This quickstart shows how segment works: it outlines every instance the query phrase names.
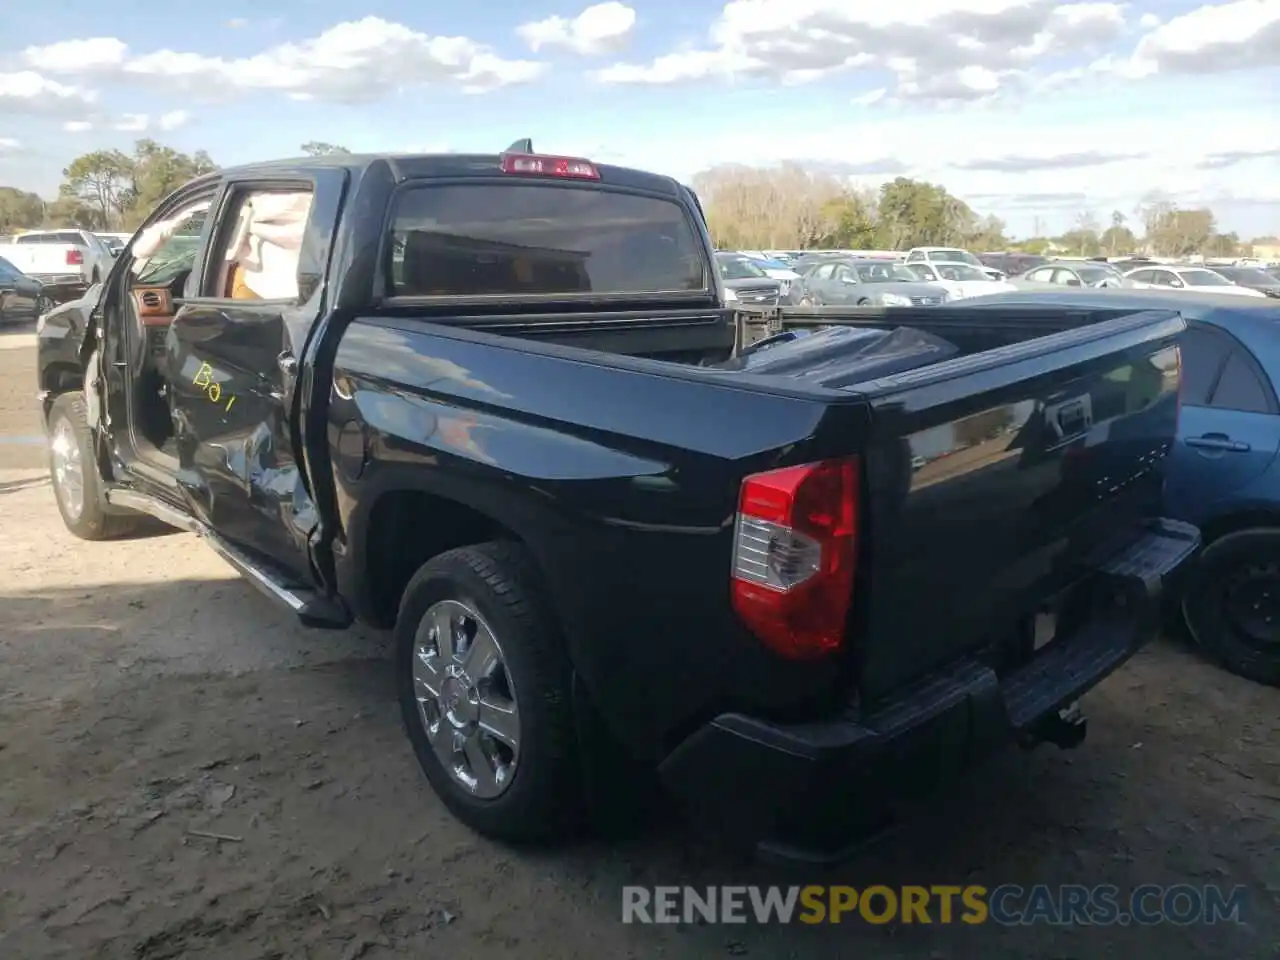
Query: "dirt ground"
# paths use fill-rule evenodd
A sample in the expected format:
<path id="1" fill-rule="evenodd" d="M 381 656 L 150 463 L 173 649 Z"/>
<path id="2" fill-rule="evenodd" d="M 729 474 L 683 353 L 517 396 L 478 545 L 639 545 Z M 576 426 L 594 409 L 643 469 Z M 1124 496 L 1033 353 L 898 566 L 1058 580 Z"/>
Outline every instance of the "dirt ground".
<path id="1" fill-rule="evenodd" d="M 912 960 L 1135 957 L 1280 957 L 1280 692 L 1237 680 L 1173 641 L 1158 642 L 1086 699 L 1090 737 L 1078 751 L 1011 752 L 844 865 L 821 873 L 740 862 L 667 818 L 625 844 L 580 843 L 559 851 L 514 851 L 480 839 L 450 819 L 424 783 L 401 732 L 384 635 L 303 631 L 191 537 L 180 533 L 106 545 L 75 542 L 60 525 L 38 447 L 30 334 L 0 334 L 0 958 L 170 958 L 545 957 L 549 958 L 850 957 Z M 1245 885 L 1249 897 L 1242 925 L 1135 927 L 789 926 L 626 926 L 619 921 L 622 885 L 719 883 L 981 883 Z"/>

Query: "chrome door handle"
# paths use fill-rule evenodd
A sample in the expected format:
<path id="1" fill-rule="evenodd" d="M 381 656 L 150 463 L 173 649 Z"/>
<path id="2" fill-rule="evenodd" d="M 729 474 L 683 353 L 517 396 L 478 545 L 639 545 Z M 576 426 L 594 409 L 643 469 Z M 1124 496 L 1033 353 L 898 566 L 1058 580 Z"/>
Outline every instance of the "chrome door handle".
<path id="1" fill-rule="evenodd" d="M 1202 436 L 1189 438 L 1185 441 L 1188 446 L 1201 449 L 1229 452 L 1248 452 L 1252 447 L 1247 443 L 1233 440 L 1223 434 L 1207 434 Z"/>

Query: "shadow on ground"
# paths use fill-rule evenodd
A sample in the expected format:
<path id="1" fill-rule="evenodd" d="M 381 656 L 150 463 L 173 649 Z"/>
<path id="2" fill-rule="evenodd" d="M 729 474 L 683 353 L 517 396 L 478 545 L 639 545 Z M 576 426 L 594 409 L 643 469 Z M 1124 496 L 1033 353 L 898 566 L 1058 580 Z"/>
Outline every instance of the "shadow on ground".
<path id="1" fill-rule="evenodd" d="M 622 843 L 579 841 L 555 850 L 512 850 L 479 838 L 455 823 L 427 787 L 404 740 L 383 634 L 304 632 L 237 580 L 187 581 L 0 595 L 0 834 L 0 956 L 42 957 L 384 957 L 464 953 L 470 957 L 759 957 L 976 958 L 1159 956 L 1163 958 L 1269 956 L 1275 949 L 1280 868 L 1274 853 L 1280 807 L 1277 692 L 1238 681 L 1171 646 L 1155 645 L 1088 699 L 1091 739 L 1073 754 L 1049 749 L 1005 755 L 916 811 L 906 826 L 870 845 L 848 864 L 819 872 L 746 862 L 665 814 Z M 622 926 L 622 886 L 726 884 L 1114 884 L 1124 892 L 1142 883 L 1247 886 L 1246 925 L 1072 928 L 869 924 L 852 917 L 839 926 Z"/>
<path id="2" fill-rule="evenodd" d="M 0 481 L 0 495 L 16 492 L 42 486 L 48 486 L 50 482 L 48 475 L 7 481 Z"/>

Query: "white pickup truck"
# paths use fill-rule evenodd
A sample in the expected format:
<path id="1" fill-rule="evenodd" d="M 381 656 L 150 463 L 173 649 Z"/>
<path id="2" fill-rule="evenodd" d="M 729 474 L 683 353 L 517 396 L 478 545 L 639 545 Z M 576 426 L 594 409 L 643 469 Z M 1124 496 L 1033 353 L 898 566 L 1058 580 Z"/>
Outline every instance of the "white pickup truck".
<path id="1" fill-rule="evenodd" d="M 48 288 L 82 289 L 105 278 L 115 260 L 106 245 L 91 232 L 77 229 L 60 229 L 41 231 L 30 231 L 17 236 L 9 243 L 0 245 L 0 255 L 28 276 L 39 281 Z"/>

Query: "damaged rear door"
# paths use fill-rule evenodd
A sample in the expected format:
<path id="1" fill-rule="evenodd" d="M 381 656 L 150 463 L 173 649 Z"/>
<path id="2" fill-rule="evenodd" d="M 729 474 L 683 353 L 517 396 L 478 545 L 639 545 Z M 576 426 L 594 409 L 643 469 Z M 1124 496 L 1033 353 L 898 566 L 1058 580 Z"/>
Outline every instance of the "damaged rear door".
<path id="1" fill-rule="evenodd" d="M 346 178 L 344 170 L 299 168 L 249 180 L 228 179 L 214 206 L 216 221 L 204 256 L 197 294 L 180 302 L 168 339 L 171 410 L 175 427 L 180 486 L 192 512 L 225 538 L 306 584 L 313 579 L 308 537 L 317 524 L 315 505 L 304 473 L 298 415 L 298 362 L 324 305 L 323 281 Z"/>

